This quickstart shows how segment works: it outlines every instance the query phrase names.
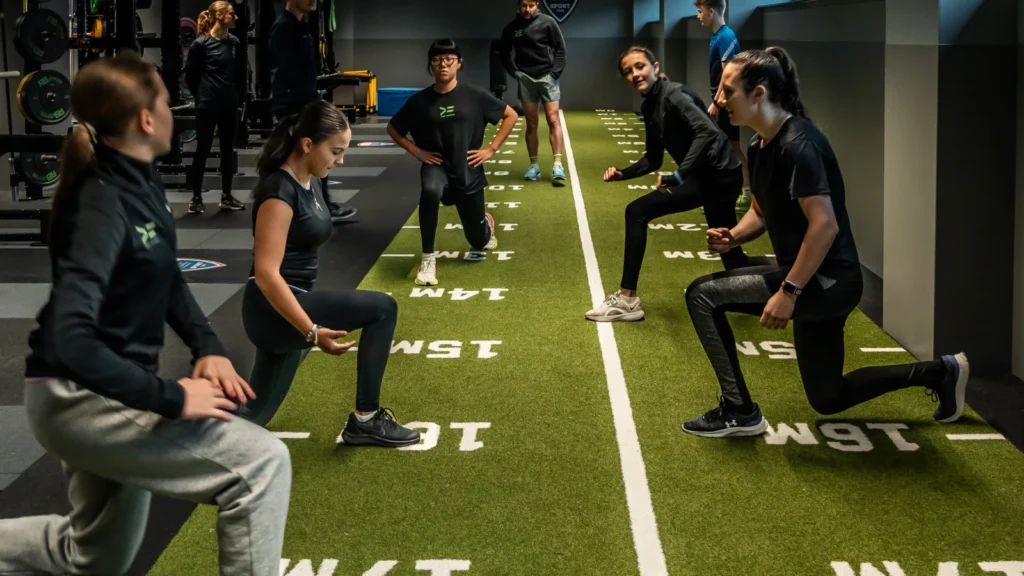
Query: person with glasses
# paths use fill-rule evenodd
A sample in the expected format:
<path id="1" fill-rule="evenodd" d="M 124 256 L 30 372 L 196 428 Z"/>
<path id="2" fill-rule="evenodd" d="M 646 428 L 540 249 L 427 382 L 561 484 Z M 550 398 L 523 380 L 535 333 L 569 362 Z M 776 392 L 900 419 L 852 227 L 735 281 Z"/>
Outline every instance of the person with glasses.
<path id="1" fill-rule="evenodd" d="M 483 166 L 496 152 L 511 132 L 519 116 L 512 108 L 486 91 L 458 82 L 458 74 L 463 62 L 459 48 L 452 39 L 434 41 L 428 52 L 428 68 L 436 80 L 433 85 L 412 96 L 390 121 L 387 130 L 394 141 L 422 162 L 421 173 L 422 186 L 419 215 L 423 257 L 415 281 L 417 285 L 433 286 L 437 284 L 436 269 L 435 235 L 438 224 L 440 204 L 456 207 L 467 239 L 475 253 L 497 247 L 493 217 L 485 211 L 484 188 L 488 185 Z M 486 124 L 500 124 L 498 133 L 486 149 L 482 147 Z"/>

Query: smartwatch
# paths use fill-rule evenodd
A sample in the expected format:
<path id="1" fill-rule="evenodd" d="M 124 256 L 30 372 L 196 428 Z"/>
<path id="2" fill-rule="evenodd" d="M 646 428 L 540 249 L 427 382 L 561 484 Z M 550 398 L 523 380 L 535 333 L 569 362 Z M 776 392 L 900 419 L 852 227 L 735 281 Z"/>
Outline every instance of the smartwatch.
<path id="1" fill-rule="evenodd" d="M 793 283 L 787 280 L 782 284 L 782 290 L 783 292 L 792 296 L 797 297 L 802 294 L 803 290 Z"/>
<path id="2" fill-rule="evenodd" d="M 318 330 L 322 329 L 322 327 L 316 324 L 314 324 L 310 331 L 305 335 L 305 340 L 309 343 L 314 344 L 316 343 L 317 335 Z"/>

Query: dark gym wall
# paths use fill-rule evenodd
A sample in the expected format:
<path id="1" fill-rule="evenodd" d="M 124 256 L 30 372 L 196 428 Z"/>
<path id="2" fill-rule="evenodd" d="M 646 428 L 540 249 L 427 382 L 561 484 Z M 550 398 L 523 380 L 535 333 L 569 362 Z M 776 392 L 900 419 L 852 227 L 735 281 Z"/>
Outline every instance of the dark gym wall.
<path id="1" fill-rule="evenodd" d="M 504 26 L 515 17 L 515 0 L 450 0 L 439 4 L 420 0 L 395 0 L 371 2 L 340 0 L 337 14 L 351 14 L 351 39 L 336 38 L 335 43 L 340 61 L 357 69 L 369 69 L 378 75 L 378 88 L 397 87 L 423 88 L 431 83 L 426 56 L 430 43 L 436 38 L 451 37 L 461 46 L 465 60 L 463 79 L 484 89 L 489 86 L 489 47 L 491 39 L 498 39 Z M 615 59 L 632 41 L 632 0 L 582 0 L 562 27 L 567 45 L 567 66 L 561 82 L 563 109 L 627 108 L 631 106 L 630 90 L 617 75 Z M 515 101 L 516 83 L 510 78 L 506 101 Z M 339 31 L 347 25 L 338 21 Z"/>

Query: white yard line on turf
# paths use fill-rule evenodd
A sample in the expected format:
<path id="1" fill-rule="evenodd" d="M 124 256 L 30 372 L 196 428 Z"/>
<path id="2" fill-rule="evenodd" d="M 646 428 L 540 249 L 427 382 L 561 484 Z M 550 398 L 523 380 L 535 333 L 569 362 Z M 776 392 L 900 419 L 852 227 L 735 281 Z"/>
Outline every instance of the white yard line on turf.
<path id="1" fill-rule="evenodd" d="M 413 257 L 416 255 L 412 254 L 382 254 L 381 257 Z"/>
<path id="2" fill-rule="evenodd" d="M 863 346 L 860 350 L 866 353 L 894 353 L 905 352 L 906 350 L 901 347 L 879 348 L 863 348 Z"/>
<path id="3" fill-rule="evenodd" d="M 308 439 L 311 433 L 307 432 L 274 432 L 273 434 L 280 439 Z"/>
<path id="4" fill-rule="evenodd" d="M 640 576 L 660 576 L 669 574 L 659 535 L 644 463 L 630 404 L 628 391 L 611 323 L 596 323 L 606 376 L 618 446 Z M 569 135 L 564 115 L 561 111 L 559 113 L 576 212 L 592 300 L 595 307 L 603 301 L 606 295 L 602 283 Z"/>
<path id="5" fill-rule="evenodd" d="M 957 441 L 966 440 L 968 441 L 973 440 L 1005 440 L 1006 438 L 1000 434 L 947 434 L 947 439 Z"/>

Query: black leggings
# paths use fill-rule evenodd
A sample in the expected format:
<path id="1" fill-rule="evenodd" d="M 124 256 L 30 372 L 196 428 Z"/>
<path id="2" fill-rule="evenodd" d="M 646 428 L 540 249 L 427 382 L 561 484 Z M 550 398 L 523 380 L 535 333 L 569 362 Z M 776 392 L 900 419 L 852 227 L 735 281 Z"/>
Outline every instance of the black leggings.
<path id="1" fill-rule="evenodd" d="M 708 178 L 703 181 L 696 177 L 688 179 L 681 185 L 666 192 L 655 191 L 635 200 L 628 205 L 625 212 L 625 239 L 623 271 L 620 287 L 625 290 L 636 290 L 646 248 L 649 222 L 668 215 L 690 211 L 703 206 L 708 226 L 712 228 L 723 227 L 731 228 L 737 225 L 735 205 L 742 188 L 742 169 L 738 168 L 718 178 Z M 774 262 L 769 258 L 750 258 L 738 247 L 722 255 L 723 264 L 727 270 L 758 265 L 768 265 Z"/>
<path id="2" fill-rule="evenodd" d="M 233 104 L 196 108 L 197 147 L 192 165 L 192 185 L 194 197 L 201 195 L 206 163 L 212 148 L 215 128 L 219 137 L 220 169 L 222 181 L 222 196 L 230 196 L 232 192 L 232 183 L 235 170 L 234 159 L 234 149 L 237 132 L 236 108 Z"/>
<path id="3" fill-rule="evenodd" d="M 467 194 L 450 187 L 446 169 L 442 166 L 423 164 L 421 171 L 421 194 L 419 214 L 422 248 L 424 254 L 432 254 L 435 250 L 435 239 L 441 203 L 447 206 L 455 205 L 461 220 L 466 238 L 473 250 L 481 252 L 490 240 L 492 231 L 485 215 L 485 199 L 483 190 Z"/>
<path id="4" fill-rule="evenodd" d="M 397 302 L 385 293 L 366 291 L 340 291 L 306 292 L 292 288 L 298 302 L 313 322 L 329 329 L 349 332 L 362 329 L 358 346 L 356 411 L 369 412 L 378 410 L 381 384 L 389 357 L 397 319 Z M 270 421 L 286 397 L 299 364 L 312 346 L 296 329 L 275 310 L 254 281 L 250 279 L 244 291 L 242 317 L 245 331 L 257 350 L 255 363 L 249 382 L 257 398 L 248 402 L 238 413 L 263 427 Z"/>
<path id="5" fill-rule="evenodd" d="M 792 319 L 795 350 L 799 369 L 807 397 L 813 409 L 822 414 L 829 415 L 838 413 L 892 391 L 917 386 L 933 387 L 938 385 L 947 373 L 942 360 L 901 365 L 863 368 L 844 375 L 845 348 L 844 328 L 847 317 L 858 305 L 862 292 L 862 279 L 859 264 L 844 263 L 812 278 L 798 298 Z M 698 278 L 686 290 L 686 301 L 689 313 L 702 344 L 719 380 L 725 401 L 743 413 L 750 413 L 753 404 L 740 369 L 734 337 L 726 316 L 730 312 L 761 316 L 769 299 L 778 292 L 789 272 L 789 268 L 755 267 L 716 273 Z"/>

